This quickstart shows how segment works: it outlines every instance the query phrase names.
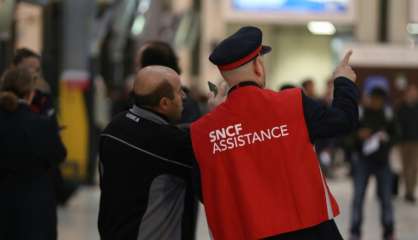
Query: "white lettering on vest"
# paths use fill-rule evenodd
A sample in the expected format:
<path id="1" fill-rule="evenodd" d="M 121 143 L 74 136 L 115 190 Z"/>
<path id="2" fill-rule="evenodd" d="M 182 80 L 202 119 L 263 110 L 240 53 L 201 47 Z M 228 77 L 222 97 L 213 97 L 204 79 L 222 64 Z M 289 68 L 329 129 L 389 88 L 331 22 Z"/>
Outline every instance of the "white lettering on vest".
<path id="1" fill-rule="evenodd" d="M 262 130 L 261 133 L 261 135 L 264 142 L 265 137 L 266 138 L 270 140 L 271 138 L 271 132 L 270 131 L 266 131 Z"/>
<path id="2" fill-rule="evenodd" d="M 271 129 L 272 136 L 275 138 L 280 138 L 281 136 L 280 131 L 280 127 L 275 127 Z M 275 131 L 279 131 L 279 133 L 277 134 L 275 134 Z"/>
<path id="3" fill-rule="evenodd" d="M 209 133 L 210 142 L 221 141 L 219 140 L 224 139 L 228 137 L 234 137 L 240 135 L 240 133 L 242 130 L 242 124 L 234 124 L 236 125 L 231 125 L 224 128 L 219 129 L 209 132 Z"/>
<path id="4" fill-rule="evenodd" d="M 226 133 L 225 128 L 221 128 L 223 129 L 217 130 L 215 131 L 217 140 L 226 138 Z"/>
<path id="5" fill-rule="evenodd" d="M 281 135 L 284 136 L 288 136 L 289 135 L 287 125 L 284 125 L 280 126 L 281 131 Z"/>
<path id="6" fill-rule="evenodd" d="M 241 147 L 245 145 L 246 143 L 244 139 L 243 140 L 244 136 L 238 136 L 237 139 L 239 143 L 238 146 Z"/>
<path id="7" fill-rule="evenodd" d="M 213 145 L 213 154 L 219 153 L 227 150 L 231 150 L 253 144 L 262 143 L 266 141 L 273 141 L 271 140 L 282 138 L 290 135 L 289 129 L 287 124 L 273 126 L 273 127 L 257 131 L 247 133 L 243 134 L 243 127 L 241 123 L 227 126 L 223 128 L 214 130 L 209 133 L 209 140 Z"/>
<path id="8" fill-rule="evenodd" d="M 212 143 L 216 141 L 216 138 L 215 131 L 211 131 L 209 134 L 210 142 Z"/>
<path id="9" fill-rule="evenodd" d="M 213 154 L 215 154 L 217 152 L 221 152 L 221 150 L 217 143 L 215 142 L 213 145 Z"/>
<path id="10" fill-rule="evenodd" d="M 253 134 L 253 140 L 252 138 L 253 142 L 252 140 L 253 145 L 256 141 L 262 142 L 262 140 L 255 131 Z"/>

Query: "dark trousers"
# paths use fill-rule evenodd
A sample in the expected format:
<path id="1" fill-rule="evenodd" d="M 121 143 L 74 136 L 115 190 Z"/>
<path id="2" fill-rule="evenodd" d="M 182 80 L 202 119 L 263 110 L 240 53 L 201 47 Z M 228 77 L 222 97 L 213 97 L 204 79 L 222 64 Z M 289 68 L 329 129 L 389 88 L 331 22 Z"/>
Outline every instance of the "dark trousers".
<path id="1" fill-rule="evenodd" d="M 418 141 L 414 141 L 410 142 L 406 142 L 401 145 L 402 162 L 403 168 L 403 172 L 405 183 L 406 191 L 406 195 L 413 196 L 411 197 L 415 196 L 415 192 L 417 184 L 418 174 Z"/>
<path id="2" fill-rule="evenodd" d="M 53 191 L 52 179 L 46 174 L 39 176 L 9 177 L 3 178 L 0 184 L 0 240 L 57 240 L 57 222 L 55 198 Z"/>
<path id="3" fill-rule="evenodd" d="M 355 235 L 361 235 L 361 227 L 363 219 L 363 209 L 365 196 L 369 179 L 371 175 L 375 175 L 377 183 L 377 193 L 380 204 L 381 214 L 381 223 L 383 227 L 385 236 L 392 234 L 394 230 L 394 213 L 392 201 L 392 193 L 393 175 L 388 161 L 384 161 L 379 163 L 373 162 L 366 159 L 358 158 L 353 159 L 353 173 L 354 193 L 352 205 L 351 228 L 351 233 Z"/>
<path id="4" fill-rule="evenodd" d="M 343 239 L 334 220 L 330 220 L 313 227 L 293 232 L 278 235 L 273 237 L 265 238 L 265 240 L 343 240 Z"/>

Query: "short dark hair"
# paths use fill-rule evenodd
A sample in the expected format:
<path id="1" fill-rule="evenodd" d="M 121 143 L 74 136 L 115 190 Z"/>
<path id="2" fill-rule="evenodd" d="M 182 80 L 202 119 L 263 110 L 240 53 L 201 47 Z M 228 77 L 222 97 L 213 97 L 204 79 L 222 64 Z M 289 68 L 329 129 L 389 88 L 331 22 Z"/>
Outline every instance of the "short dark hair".
<path id="1" fill-rule="evenodd" d="M 15 53 L 12 63 L 13 61 L 13 65 L 16 66 L 20 64 L 24 59 L 33 57 L 34 58 L 38 58 L 36 59 L 41 60 L 41 56 L 33 51 L 27 48 L 20 48 L 15 51 Z"/>
<path id="2" fill-rule="evenodd" d="M 18 98 L 25 98 L 34 88 L 34 79 L 30 71 L 24 68 L 11 68 L 5 72 L 1 80 L 0 85 L 0 108 L 8 111 L 12 112 L 16 110 L 18 105 Z"/>
<path id="3" fill-rule="evenodd" d="M 383 88 L 379 87 L 374 87 L 370 92 L 369 96 L 370 95 L 372 97 L 377 97 L 383 99 L 385 99 L 387 97 L 387 93 Z"/>
<path id="4" fill-rule="evenodd" d="M 142 53 L 138 62 L 141 68 L 152 65 L 159 65 L 169 67 L 175 71 L 179 74 L 181 74 L 181 70 L 178 63 L 178 57 L 173 49 L 168 43 L 160 41 L 150 41 L 145 43 L 145 48 Z"/>
<path id="5" fill-rule="evenodd" d="M 175 98 L 174 97 L 174 89 L 172 85 L 170 84 L 168 80 L 164 80 L 154 91 L 148 94 L 144 95 L 140 95 L 133 93 L 132 91 L 131 96 L 135 105 L 139 106 L 152 107 L 157 107 L 159 104 L 161 99 L 164 97 L 171 99 Z"/>
<path id="6" fill-rule="evenodd" d="M 301 86 L 302 84 L 302 88 L 306 89 L 308 86 L 309 85 L 314 83 L 314 81 L 312 79 L 308 78 L 309 79 L 305 79 L 302 83 Z"/>

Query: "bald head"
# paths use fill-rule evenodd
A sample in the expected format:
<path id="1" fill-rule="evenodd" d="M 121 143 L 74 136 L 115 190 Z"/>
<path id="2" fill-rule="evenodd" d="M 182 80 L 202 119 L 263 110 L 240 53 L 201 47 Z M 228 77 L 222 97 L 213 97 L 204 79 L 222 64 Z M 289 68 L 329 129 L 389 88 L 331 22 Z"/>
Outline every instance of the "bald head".
<path id="1" fill-rule="evenodd" d="M 135 94 L 142 95 L 147 95 L 151 93 L 157 89 L 161 85 L 168 82 L 171 86 L 178 81 L 180 81 L 178 75 L 175 71 L 168 67 L 160 66 L 154 65 L 156 66 L 150 66 L 143 68 L 137 72 L 135 80 L 133 89 Z"/>
<path id="2" fill-rule="evenodd" d="M 170 68 L 162 66 L 150 66 L 143 68 L 137 72 L 134 83 L 133 90 L 135 99 L 134 100 L 137 106 L 149 108 L 164 115 L 169 119 L 176 120 L 180 117 L 182 110 L 182 92 L 180 78 L 176 72 Z"/>
<path id="3" fill-rule="evenodd" d="M 261 57 L 257 57 L 251 61 L 239 67 L 232 70 L 226 71 L 221 71 L 222 76 L 223 76 L 226 81 L 230 86 L 234 86 L 244 81 L 254 81 L 260 85 L 262 87 L 266 86 L 265 85 L 265 74 L 264 65 L 262 60 Z"/>

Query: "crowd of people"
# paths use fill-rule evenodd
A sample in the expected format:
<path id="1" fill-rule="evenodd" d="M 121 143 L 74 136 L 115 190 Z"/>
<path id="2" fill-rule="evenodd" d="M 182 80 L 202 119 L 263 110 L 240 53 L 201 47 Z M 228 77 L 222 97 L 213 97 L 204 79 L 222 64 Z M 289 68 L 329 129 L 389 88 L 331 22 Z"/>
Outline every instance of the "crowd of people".
<path id="1" fill-rule="evenodd" d="M 416 144 L 418 137 L 417 123 L 418 99 L 417 86 L 411 83 L 403 90 L 402 98 L 399 105 L 395 106 L 388 90 L 381 86 L 375 86 L 368 92 L 364 92 L 359 109 L 359 124 L 358 129 L 348 136 L 340 139 L 328 139 L 319 142 L 315 145 L 322 170 L 330 178 L 334 178 L 336 170 L 336 152 L 341 149 L 344 153 L 343 157 L 349 166 L 349 173 L 353 181 L 353 194 L 350 231 L 352 240 L 360 239 L 363 219 L 363 210 L 365 195 L 370 177 L 375 176 L 377 185 L 377 195 L 379 202 L 383 232 L 385 236 L 393 235 L 395 223 L 393 200 L 395 196 L 399 194 L 400 176 L 405 187 L 403 194 L 404 201 L 410 204 L 416 204 L 416 186 L 418 155 L 414 151 L 418 149 Z M 402 168 L 401 172 L 396 172 L 391 165 L 391 151 L 398 146 Z M 302 82 L 301 86 L 307 95 L 317 98 L 313 80 L 309 79 Z M 322 99 L 323 103 L 330 106 L 332 102 L 332 82 L 328 82 L 325 93 Z"/>
<path id="2" fill-rule="evenodd" d="M 274 91 L 265 89 L 267 78 L 262 57 L 273 49 L 262 44 L 262 33 L 257 27 L 243 27 L 219 43 L 208 58 L 218 68 L 224 80 L 210 96 L 203 109 L 189 89 L 181 83 L 181 69 L 174 49 L 166 42 L 150 41 L 143 44 L 135 58 L 136 71 L 121 100 L 112 106 L 113 119 L 100 135 L 99 158 L 100 188 L 101 192 L 98 225 L 100 236 L 102 240 L 127 239 L 194 239 L 198 212 L 198 200 L 204 204 L 208 223 L 213 239 L 225 239 L 330 240 L 343 239 L 333 219 L 339 214 L 339 206 L 328 187 L 326 179 L 335 177 L 335 153 L 337 148 L 343 148 L 354 185 L 350 232 L 351 240 L 361 239 L 364 200 L 369 178 L 375 175 L 377 182 L 377 194 L 381 209 L 382 240 L 395 240 L 395 224 L 393 196 L 398 180 L 390 164 L 390 153 L 395 145 L 399 145 L 403 164 L 402 178 L 405 185 L 404 200 L 414 205 L 418 168 L 418 90 L 412 83 L 406 88 L 402 103 L 395 108 L 391 106 L 390 92 L 378 86 L 361 95 L 356 83 L 356 75 L 349 64 L 352 52 L 348 52 L 327 82 L 324 98 L 316 96 L 314 79 L 306 79 L 298 86 L 287 84 Z M 0 239 L 57 239 L 57 203 L 65 203 L 73 189 L 66 188 L 61 175 L 60 167 L 66 156 L 66 150 L 59 136 L 60 130 L 50 90 L 41 73 L 41 56 L 28 49 L 18 49 L 11 67 L 2 75 L 0 83 L 0 226 Z"/>

